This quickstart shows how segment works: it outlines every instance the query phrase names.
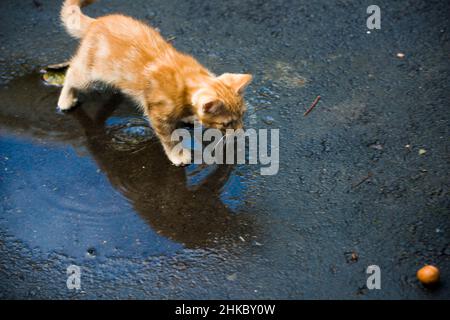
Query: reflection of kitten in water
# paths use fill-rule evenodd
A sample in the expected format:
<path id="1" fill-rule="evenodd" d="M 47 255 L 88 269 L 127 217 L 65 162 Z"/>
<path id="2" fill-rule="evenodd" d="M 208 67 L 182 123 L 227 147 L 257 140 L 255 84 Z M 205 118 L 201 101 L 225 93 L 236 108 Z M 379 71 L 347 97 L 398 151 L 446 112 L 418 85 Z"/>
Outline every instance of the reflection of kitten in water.
<path id="1" fill-rule="evenodd" d="M 220 199 L 222 188 L 228 180 L 232 166 L 220 166 L 212 173 L 193 188 L 187 186 L 185 171 L 171 165 L 167 162 L 159 144 L 155 141 L 147 141 L 136 145 L 135 150 L 116 148 L 113 141 L 114 132 L 104 124 L 124 98 L 120 95 L 114 95 L 101 108 L 94 118 L 89 117 L 82 108 L 77 108 L 72 114 L 82 126 L 87 138 L 87 148 L 99 166 L 106 175 L 114 187 L 120 191 L 133 205 L 135 210 L 158 232 L 174 241 L 183 243 L 188 247 L 197 247 L 213 245 L 216 240 L 223 244 L 227 241 L 238 240 L 240 235 L 247 238 L 252 229 L 249 217 L 241 214 L 232 214 Z"/>
<path id="2" fill-rule="evenodd" d="M 153 127 L 160 140 L 169 159 L 176 165 L 183 165 L 191 162 L 190 152 L 184 152 L 176 148 L 170 137 L 178 122 L 185 117 L 195 116 L 204 126 L 224 130 L 228 128 L 238 129 L 242 127 L 242 118 L 245 111 L 243 96 L 244 90 L 252 79 L 252 75 L 226 73 L 218 77 L 212 74 L 192 57 L 178 52 L 173 46 L 164 40 L 156 30 L 141 22 L 122 15 L 111 15 L 93 19 L 81 13 L 80 6 L 95 2 L 92 0 L 66 0 L 61 11 L 61 18 L 68 32 L 73 36 L 82 40 L 78 51 L 72 60 L 66 76 L 65 83 L 58 102 L 58 107 L 63 110 L 69 110 L 76 102 L 75 90 L 84 88 L 94 81 L 101 81 L 117 87 L 130 96 L 137 102 L 151 121 Z"/>

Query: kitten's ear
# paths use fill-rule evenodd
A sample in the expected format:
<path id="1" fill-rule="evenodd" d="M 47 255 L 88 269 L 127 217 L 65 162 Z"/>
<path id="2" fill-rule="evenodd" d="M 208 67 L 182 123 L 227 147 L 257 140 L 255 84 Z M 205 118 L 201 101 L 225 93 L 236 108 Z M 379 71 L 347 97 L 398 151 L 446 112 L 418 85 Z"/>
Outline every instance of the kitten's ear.
<path id="1" fill-rule="evenodd" d="M 249 85 L 253 78 L 251 74 L 241 74 L 225 73 L 220 76 L 217 78 L 227 85 L 234 89 L 235 92 L 239 94 L 243 94 L 247 86 Z"/>
<path id="2" fill-rule="evenodd" d="M 216 114 L 220 113 L 221 108 L 223 107 L 223 103 L 219 100 L 211 100 L 203 103 L 202 108 L 203 113 L 208 114 Z"/>
<path id="3" fill-rule="evenodd" d="M 223 109 L 224 105 L 222 101 L 218 99 L 216 95 L 206 89 L 202 89 L 195 92 L 192 96 L 192 105 L 196 106 L 198 111 L 202 114 L 220 114 Z"/>
<path id="4" fill-rule="evenodd" d="M 205 88 L 194 93 L 192 100 L 192 104 L 197 107 L 201 114 L 217 114 L 221 112 L 224 106 L 223 102 L 214 95 L 206 90 Z"/>

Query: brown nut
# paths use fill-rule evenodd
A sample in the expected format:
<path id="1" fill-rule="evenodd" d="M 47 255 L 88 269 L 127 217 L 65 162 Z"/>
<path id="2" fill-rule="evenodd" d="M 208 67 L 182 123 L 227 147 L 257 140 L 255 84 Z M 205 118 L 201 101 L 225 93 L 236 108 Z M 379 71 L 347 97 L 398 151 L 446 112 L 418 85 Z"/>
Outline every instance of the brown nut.
<path id="1" fill-rule="evenodd" d="M 440 276 L 440 272 L 438 268 L 434 266 L 430 265 L 426 265 L 417 271 L 417 277 L 422 284 L 427 285 L 431 285 L 435 284 L 440 281 L 439 280 Z"/>

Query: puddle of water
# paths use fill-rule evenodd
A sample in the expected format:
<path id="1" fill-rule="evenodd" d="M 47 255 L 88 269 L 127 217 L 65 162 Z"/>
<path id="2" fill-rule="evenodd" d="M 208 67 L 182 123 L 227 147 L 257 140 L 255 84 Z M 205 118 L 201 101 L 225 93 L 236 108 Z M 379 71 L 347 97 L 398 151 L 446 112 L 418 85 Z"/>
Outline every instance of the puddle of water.
<path id="1" fill-rule="evenodd" d="M 44 86 L 37 75 L 29 75 L 14 81 L 6 88 L 0 89 L 0 185 L 1 205 L 0 228 L 16 239 L 45 253 L 57 252 L 78 258 L 117 256 L 132 257 L 173 254 L 184 248 L 204 248 L 231 245 L 242 235 L 252 234 L 252 223 L 248 214 L 238 213 L 245 191 L 245 182 L 241 176 L 234 175 L 232 166 L 205 167 L 192 165 L 186 168 L 178 168 L 170 164 L 146 120 L 126 98 L 114 92 L 96 91 L 82 96 L 83 105 L 66 114 L 58 114 L 55 109 L 59 89 Z"/>

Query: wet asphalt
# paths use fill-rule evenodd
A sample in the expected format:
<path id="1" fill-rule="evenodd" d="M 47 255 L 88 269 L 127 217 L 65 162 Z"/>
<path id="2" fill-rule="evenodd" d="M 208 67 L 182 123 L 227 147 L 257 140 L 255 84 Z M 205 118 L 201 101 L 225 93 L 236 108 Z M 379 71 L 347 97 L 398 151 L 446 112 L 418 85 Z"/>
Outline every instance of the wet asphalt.
<path id="1" fill-rule="evenodd" d="M 57 16 L 62 1 L 44 0 L 36 1 L 0 1 L 0 298 L 51 299 L 231 299 L 450 299 L 449 133 L 450 5 L 447 1 L 377 1 L 381 9 L 381 30 L 366 31 L 366 7 L 373 3 L 365 1 L 132 1 L 104 0 L 85 10 L 92 17 L 118 11 L 141 19 L 159 28 L 165 37 L 173 37 L 176 48 L 192 54 L 214 72 L 251 72 L 255 78 L 246 95 L 250 111 L 245 121 L 248 128 L 280 129 L 280 170 L 276 176 L 262 176 L 258 165 L 177 168 L 169 164 L 145 119 L 127 98 L 111 90 L 94 90 L 84 95 L 81 106 L 66 115 L 55 111 L 59 89 L 42 85 L 38 72 L 42 66 L 67 60 L 77 47 L 61 27 Z M 426 263 L 440 267 L 442 280 L 437 288 L 425 288 L 416 281 L 415 272 Z M 68 290 L 66 268 L 73 263 L 81 268 L 81 291 Z M 366 267 L 377 264 L 381 271 L 381 290 L 366 289 Z M 323 98 L 307 118 L 302 115 L 318 94 Z"/>

